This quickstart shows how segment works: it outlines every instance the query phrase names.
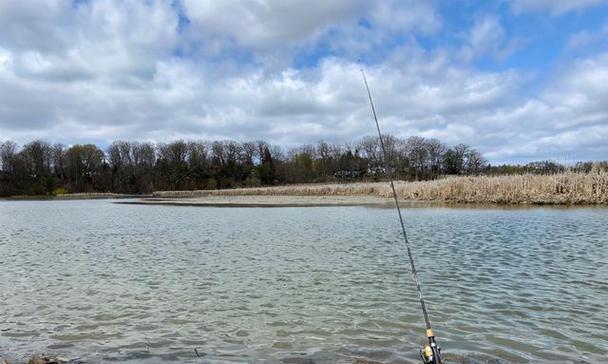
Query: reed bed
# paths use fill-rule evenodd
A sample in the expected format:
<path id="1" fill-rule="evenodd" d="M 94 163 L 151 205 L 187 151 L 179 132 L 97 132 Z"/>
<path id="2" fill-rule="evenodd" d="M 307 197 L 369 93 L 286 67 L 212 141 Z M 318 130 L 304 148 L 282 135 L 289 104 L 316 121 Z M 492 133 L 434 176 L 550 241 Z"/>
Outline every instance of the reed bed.
<path id="1" fill-rule="evenodd" d="M 448 177 L 431 181 L 410 182 L 396 181 L 395 187 L 400 199 L 423 201 L 435 201 L 469 203 L 528 204 L 565 204 L 569 205 L 590 204 L 608 204 L 608 171 L 594 171 L 589 173 L 568 172 L 550 175 L 536 175 L 532 174 L 497 176 L 466 176 Z M 362 195 L 388 198 L 392 196 L 388 182 L 363 182 L 359 183 L 333 184 L 307 184 L 270 187 L 229 189 L 225 190 L 170 191 L 155 192 L 153 197 L 168 198 L 192 198 L 217 195 L 230 196 L 258 195 L 289 196 L 347 196 Z"/>

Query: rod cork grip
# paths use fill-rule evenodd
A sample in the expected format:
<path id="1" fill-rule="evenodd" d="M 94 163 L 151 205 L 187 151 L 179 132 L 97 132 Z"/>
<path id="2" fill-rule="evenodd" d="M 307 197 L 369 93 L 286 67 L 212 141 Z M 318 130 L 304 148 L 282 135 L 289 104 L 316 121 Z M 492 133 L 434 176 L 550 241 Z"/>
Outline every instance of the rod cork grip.
<path id="1" fill-rule="evenodd" d="M 432 329 L 427 329 L 426 332 L 426 336 L 429 338 L 434 337 L 434 334 Z"/>

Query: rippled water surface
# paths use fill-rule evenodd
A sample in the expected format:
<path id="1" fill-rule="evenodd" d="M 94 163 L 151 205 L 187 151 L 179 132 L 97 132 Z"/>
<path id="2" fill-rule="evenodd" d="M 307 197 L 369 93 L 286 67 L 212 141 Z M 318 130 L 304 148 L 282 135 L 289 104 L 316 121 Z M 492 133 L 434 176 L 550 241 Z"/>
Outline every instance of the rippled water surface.
<path id="1" fill-rule="evenodd" d="M 354 362 L 358 358 L 397 363 L 415 362 L 424 339 L 422 321 L 394 210 L 353 207 L 302 208 L 209 208 L 120 205 L 105 201 L 4 202 L 0 202 L 0 356 L 17 359 L 41 352 L 99 362 L 165 362 L 218 363 L 231 362 L 306 363 Z M 413 208 L 404 212 L 435 330 L 444 352 L 517 362 L 565 362 L 577 360 L 605 363 L 608 352 L 608 208 L 552 209 Z"/>

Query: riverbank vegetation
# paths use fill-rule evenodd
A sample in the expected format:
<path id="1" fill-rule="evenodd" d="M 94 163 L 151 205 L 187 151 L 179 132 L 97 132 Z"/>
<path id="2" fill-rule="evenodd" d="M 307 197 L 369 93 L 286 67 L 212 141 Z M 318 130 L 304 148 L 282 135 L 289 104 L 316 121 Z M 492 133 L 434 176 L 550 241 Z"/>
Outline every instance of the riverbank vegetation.
<path id="1" fill-rule="evenodd" d="M 412 182 L 398 181 L 394 185 L 400 198 L 405 200 L 468 203 L 533 204 L 608 204 L 608 172 L 596 168 L 589 172 L 566 172 L 548 175 L 529 174 L 494 176 L 452 176 L 429 181 Z M 163 198 L 191 198 L 217 195 L 234 196 L 256 195 L 261 196 L 349 196 L 362 195 L 389 198 L 393 195 L 387 182 L 365 182 L 363 183 L 335 184 L 313 184 L 255 188 L 197 191 L 169 191 L 155 192 L 153 196 Z"/>
<path id="2" fill-rule="evenodd" d="M 315 145 L 305 145 L 289 150 L 260 141 L 239 143 L 234 141 L 178 141 L 163 143 L 116 141 L 104 149 L 92 144 L 67 146 L 36 140 L 20 147 L 12 141 L 0 142 L 0 196 L 29 195 L 59 196 L 68 193 L 101 193 L 146 194 L 159 190 L 173 191 L 226 189 L 320 183 L 331 184 L 311 187 L 282 187 L 271 191 L 291 191 L 297 194 L 299 189 L 320 191 L 318 193 L 338 194 L 353 190 L 357 194 L 382 193 L 384 187 L 370 183 L 387 179 L 387 173 L 394 173 L 400 181 L 416 182 L 411 184 L 399 183 L 400 192 L 406 198 L 474 201 L 479 199 L 509 201 L 521 200 L 537 192 L 543 196 L 564 190 L 573 201 L 582 199 L 578 195 L 583 187 L 594 197 L 594 191 L 601 191 L 608 163 L 578 163 L 567 167 L 548 161 L 518 165 L 491 166 L 475 148 L 462 144 L 450 146 L 435 139 L 416 137 L 401 139 L 388 135 L 384 139 L 392 166 L 389 172 L 384 167 L 378 138 L 367 137 L 352 143 L 338 145 L 320 142 Z"/>

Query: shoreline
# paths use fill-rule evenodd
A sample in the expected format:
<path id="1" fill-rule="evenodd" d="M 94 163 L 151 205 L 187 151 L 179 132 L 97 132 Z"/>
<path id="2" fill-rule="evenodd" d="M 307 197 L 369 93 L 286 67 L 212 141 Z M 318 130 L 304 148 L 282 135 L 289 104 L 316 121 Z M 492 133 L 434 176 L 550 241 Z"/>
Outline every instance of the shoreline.
<path id="1" fill-rule="evenodd" d="M 10 360 L 3 357 L 0 352 L 0 364 L 83 364 L 88 363 L 80 358 L 70 358 L 59 356 L 51 356 L 44 354 L 29 356 L 21 360 Z M 473 355 L 466 356 L 462 355 L 448 353 L 441 356 L 445 364 L 483 364 L 487 363 L 498 364 L 506 364 L 509 362 L 494 358 L 490 358 L 485 355 L 477 355 L 478 359 L 473 359 Z M 352 358 L 352 364 L 390 364 L 390 363 L 355 357 L 356 358 Z M 199 357 L 197 350 L 193 348 L 193 356 Z M 296 358 L 295 362 L 303 362 L 300 358 Z M 285 358 L 286 362 L 291 362 L 290 358 Z M 91 363 L 98 363 L 96 361 Z"/>
<path id="2" fill-rule="evenodd" d="M 248 208 L 255 207 L 308 207 L 351 207 L 356 206 L 385 208 L 390 207 L 394 203 L 392 199 L 370 196 L 299 196 L 277 195 L 273 196 L 253 195 L 211 195 L 192 198 L 147 198 L 131 201 L 119 201 L 114 203 L 119 204 L 146 205 L 182 206 L 211 207 L 239 207 Z"/>
<path id="3" fill-rule="evenodd" d="M 142 195 L 144 194 L 131 194 L 109 193 L 76 193 L 72 194 L 65 194 L 53 196 L 54 195 L 34 195 L 30 196 L 26 195 L 18 195 L 14 196 L 0 197 L 0 201 L 52 201 L 56 200 L 60 201 L 69 200 L 90 200 L 113 199 L 147 198 L 154 196 L 150 194 Z"/>
<path id="4" fill-rule="evenodd" d="M 400 201 L 448 204 L 471 204 L 539 206 L 553 205 L 560 206 L 608 206 L 608 172 L 583 174 L 579 173 L 568 173 L 548 175 L 476 176 L 467 176 L 449 177 L 435 180 L 410 182 L 402 181 L 395 181 L 394 186 Z M 210 199 L 219 196 L 232 197 L 255 196 L 262 198 L 273 196 L 289 196 L 289 198 L 315 198 L 324 197 L 329 199 L 346 198 L 363 199 L 376 198 L 375 202 L 393 199 L 392 191 L 388 182 L 354 182 L 350 183 L 321 183 L 260 187 L 241 188 L 218 190 L 160 191 L 152 193 L 155 199 L 182 201 L 191 199 L 198 203 L 203 199 Z M 362 202 L 354 202 L 359 206 Z"/>
<path id="5" fill-rule="evenodd" d="M 303 196 L 281 195 L 268 196 L 262 195 L 212 195 L 189 198 L 160 198 L 156 197 L 122 201 L 115 201 L 111 203 L 123 205 L 141 205 L 185 207 L 243 208 L 282 208 L 305 207 L 360 207 L 390 209 L 394 208 L 394 200 L 390 198 L 385 198 L 373 196 Z M 590 208 L 607 208 L 608 206 L 595 204 L 514 204 L 442 201 L 432 201 L 400 199 L 399 203 L 402 208 L 431 208 L 488 209 L 510 209 L 552 208 L 563 209 Z"/>
<path id="6" fill-rule="evenodd" d="M 531 174 L 495 176 L 454 176 L 426 181 L 395 181 L 394 188 L 400 201 L 407 203 L 425 204 L 466 205 L 477 204 L 499 206 L 608 206 L 608 172 L 599 171 L 587 173 L 568 172 L 550 175 L 535 175 Z M 82 193 L 53 196 L 15 196 L 4 198 L 6 200 L 69 200 L 92 199 L 140 199 L 127 203 L 135 204 L 193 205 L 198 206 L 237 207 L 350 206 L 384 206 L 394 199 L 392 190 L 388 182 L 319 183 L 210 190 L 191 190 L 157 191 L 150 194 Z"/>

